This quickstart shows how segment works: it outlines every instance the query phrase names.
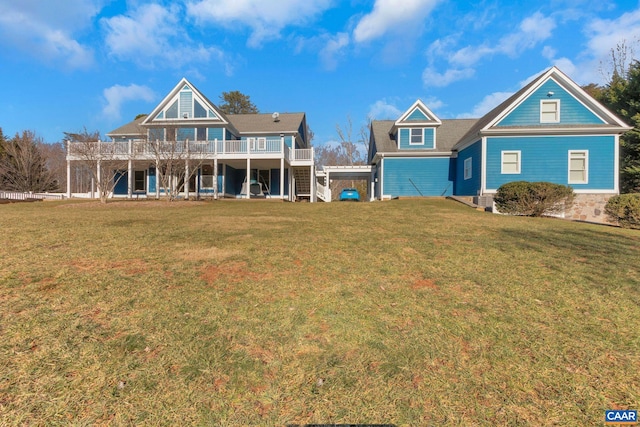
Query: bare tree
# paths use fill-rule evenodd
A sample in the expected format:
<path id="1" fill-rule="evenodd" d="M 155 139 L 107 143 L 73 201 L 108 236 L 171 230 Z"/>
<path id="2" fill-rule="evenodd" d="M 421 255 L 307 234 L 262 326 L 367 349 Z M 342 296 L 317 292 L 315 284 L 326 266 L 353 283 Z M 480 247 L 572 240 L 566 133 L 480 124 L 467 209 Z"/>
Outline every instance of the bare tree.
<path id="1" fill-rule="evenodd" d="M 158 184 L 164 191 L 165 196 L 171 201 L 176 200 L 182 192 L 186 191 L 186 185 L 197 173 L 203 162 L 203 153 L 206 147 L 201 143 L 178 138 L 180 128 L 176 126 L 165 126 L 162 132 L 151 131 L 147 133 L 146 143 L 155 159 Z M 197 189 L 190 188 L 185 197 L 188 199 L 191 192 Z M 160 138 L 153 138 L 153 136 L 160 136 L 159 133 L 165 134 Z M 200 196 L 196 190 L 196 198 Z M 206 145 L 215 143 L 210 141 Z"/>
<path id="2" fill-rule="evenodd" d="M 621 40 L 615 47 L 610 49 L 609 58 L 606 62 L 600 61 L 600 73 L 606 82 L 610 82 L 619 78 L 626 79 L 631 65 L 635 59 L 635 47 L 640 43 L 640 39 L 636 38 L 629 44 L 626 39 Z"/>
<path id="3" fill-rule="evenodd" d="M 336 125 L 336 131 L 338 138 L 338 144 L 316 147 L 315 152 L 315 160 L 318 165 L 349 166 L 360 165 L 364 165 L 367 161 L 369 141 L 369 130 L 370 118 L 367 125 L 363 125 L 358 131 L 358 135 L 354 135 L 353 124 L 351 117 L 347 116 L 346 125 L 342 126 L 339 124 Z M 351 187 L 355 188 L 362 194 L 366 194 L 367 190 L 366 186 L 366 182 L 353 180 L 349 181 L 344 181 L 332 180 L 329 187 L 332 195 L 337 196 L 342 188 Z"/>
<path id="4" fill-rule="evenodd" d="M 49 168 L 41 147 L 44 145 L 42 139 L 36 136 L 35 132 L 26 130 L 20 134 L 16 134 L 14 138 L 7 140 L 2 137 L 0 153 L 0 184 L 5 190 L 20 191 L 29 191 L 36 192 L 55 191 L 59 189 L 58 182 Z"/>
<path id="5" fill-rule="evenodd" d="M 88 132 L 85 127 L 84 131 L 77 133 L 71 133 L 65 132 L 67 139 L 67 149 L 68 155 L 85 170 L 96 184 L 98 196 L 102 203 L 106 203 L 123 175 L 122 171 L 127 169 L 128 162 L 125 158 L 127 153 L 119 144 L 112 142 L 102 142 L 98 131 L 92 132 Z"/>

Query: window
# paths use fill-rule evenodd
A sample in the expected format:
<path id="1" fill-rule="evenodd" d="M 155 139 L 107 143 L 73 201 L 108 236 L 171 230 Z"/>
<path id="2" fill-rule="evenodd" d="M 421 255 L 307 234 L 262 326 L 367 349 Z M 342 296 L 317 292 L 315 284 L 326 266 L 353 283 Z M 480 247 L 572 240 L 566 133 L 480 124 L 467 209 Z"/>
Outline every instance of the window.
<path id="1" fill-rule="evenodd" d="M 254 151 L 256 147 L 255 145 L 256 139 L 257 138 L 251 137 L 249 138 L 247 138 L 247 143 L 249 144 L 250 150 L 250 151 Z"/>
<path id="2" fill-rule="evenodd" d="M 258 149 L 260 151 L 265 151 L 266 149 L 266 138 L 262 137 L 258 138 L 257 137 Z"/>
<path id="3" fill-rule="evenodd" d="M 146 191 L 146 179 L 145 175 L 146 175 L 144 170 L 140 171 L 134 171 L 134 186 L 133 190 L 136 192 L 142 192 Z"/>
<path id="4" fill-rule="evenodd" d="M 541 100 L 540 107 L 540 123 L 560 123 L 560 100 Z"/>
<path id="5" fill-rule="evenodd" d="M 213 166 L 209 165 L 203 165 L 201 170 L 200 183 L 200 187 L 204 189 L 214 189 L 214 183 Z"/>
<path id="6" fill-rule="evenodd" d="M 568 184 L 584 184 L 588 183 L 588 151 L 569 151 L 569 159 Z"/>
<path id="7" fill-rule="evenodd" d="M 468 158 L 464 160 L 464 179 L 467 180 L 472 178 L 472 158 Z"/>
<path id="8" fill-rule="evenodd" d="M 422 128 L 418 128 L 416 129 L 410 129 L 410 145 L 423 145 L 424 143 L 423 134 L 424 136 L 423 130 Z"/>
<path id="9" fill-rule="evenodd" d="M 520 174 L 521 169 L 521 165 L 520 161 L 521 153 L 520 151 L 502 151 L 501 153 L 502 157 L 501 162 L 501 174 Z"/>

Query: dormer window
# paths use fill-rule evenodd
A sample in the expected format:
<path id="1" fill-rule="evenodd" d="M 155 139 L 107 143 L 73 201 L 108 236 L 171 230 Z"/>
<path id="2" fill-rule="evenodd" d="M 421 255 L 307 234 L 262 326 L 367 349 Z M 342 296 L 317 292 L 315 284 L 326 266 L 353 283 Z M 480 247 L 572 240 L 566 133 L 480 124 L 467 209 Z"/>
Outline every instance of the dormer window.
<path id="1" fill-rule="evenodd" d="M 541 100 L 540 107 L 540 123 L 560 123 L 560 100 Z"/>
<path id="2" fill-rule="evenodd" d="M 422 128 L 414 128 L 410 129 L 410 145 L 424 145 L 424 133 Z"/>

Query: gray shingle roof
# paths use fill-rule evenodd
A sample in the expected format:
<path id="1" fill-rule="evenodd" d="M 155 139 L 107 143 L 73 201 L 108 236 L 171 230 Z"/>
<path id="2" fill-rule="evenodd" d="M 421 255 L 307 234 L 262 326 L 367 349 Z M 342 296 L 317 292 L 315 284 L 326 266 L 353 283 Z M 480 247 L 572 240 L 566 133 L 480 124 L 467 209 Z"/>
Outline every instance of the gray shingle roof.
<path id="1" fill-rule="evenodd" d="M 143 116 L 126 124 L 106 134 L 110 137 L 119 136 L 144 136 L 147 132 L 140 125 L 142 121 L 147 117 Z"/>
<path id="2" fill-rule="evenodd" d="M 467 133 L 471 127 L 477 123 L 478 119 L 447 119 L 441 120 L 442 124 L 436 128 L 436 146 L 435 150 L 401 150 L 401 152 L 409 154 L 413 153 L 438 152 L 449 153 L 463 135 Z M 372 137 L 369 159 L 370 161 L 374 153 L 393 153 L 400 152 L 397 142 L 390 133 L 395 123 L 393 120 L 382 120 L 378 121 L 372 121 L 371 127 Z"/>
<path id="3" fill-rule="evenodd" d="M 305 113 L 279 113 L 279 121 L 274 121 L 271 113 L 266 114 L 232 114 L 226 116 L 230 123 L 241 133 L 290 133 L 297 132 L 304 121 Z"/>

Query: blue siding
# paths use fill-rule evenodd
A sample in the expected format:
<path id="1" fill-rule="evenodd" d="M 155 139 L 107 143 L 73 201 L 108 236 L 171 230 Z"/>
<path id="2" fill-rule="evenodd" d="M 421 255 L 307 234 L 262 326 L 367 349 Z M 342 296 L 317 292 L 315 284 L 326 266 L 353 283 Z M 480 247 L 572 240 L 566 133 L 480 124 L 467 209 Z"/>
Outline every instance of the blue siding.
<path id="1" fill-rule="evenodd" d="M 274 195 L 279 195 L 280 191 L 280 169 L 271 169 L 270 172 L 270 194 L 276 196 Z"/>
<path id="2" fill-rule="evenodd" d="M 192 91 L 184 91 L 180 93 L 180 112 L 179 117 L 182 118 L 184 113 L 187 113 L 189 118 L 193 118 L 192 105 Z"/>
<path id="3" fill-rule="evenodd" d="M 155 167 L 150 167 L 147 174 L 148 178 L 148 182 L 149 192 L 151 193 L 155 193 L 156 191 L 156 182 L 157 180 L 156 175 L 156 171 Z"/>
<path id="4" fill-rule="evenodd" d="M 433 157 L 431 158 L 385 158 L 383 167 L 384 181 L 384 194 L 391 197 L 406 196 L 445 196 L 453 194 L 453 160 L 448 157 Z"/>
<path id="5" fill-rule="evenodd" d="M 116 195 L 128 195 L 128 172 L 124 171 L 120 172 L 116 172 L 114 176 L 114 181 L 117 181 L 112 192 Z"/>
<path id="6" fill-rule="evenodd" d="M 540 120 L 540 100 L 560 100 L 560 123 L 550 125 L 583 124 L 600 124 L 605 123 L 600 119 L 563 88 L 553 80 L 550 79 L 540 87 L 526 99 L 513 111 L 500 121 L 496 126 L 522 126 L 541 125 Z M 554 93 L 552 97 L 546 96 L 550 91 Z M 543 125 L 547 126 L 550 124 L 546 123 Z"/>
<path id="7" fill-rule="evenodd" d="M 456 162 L 456 178 L 455 195 L 466 196 L 476 196 L 481 188 L 481 167 L 482 163 L 481 161 L 482 147 L 481 140 L 479 140 L 472 145 L 459 152 Z M 464 180 L 464 161 L 469 158 L 472 158 L 472 175 L 470 179 Z"/>
<path id="8" fill-rule="evenodd" d="M 416 108 L 406 119 L 406 121 L 420 121 L 424 122 L 429 120 L 428 118 L 420 109 Z"/>
<path id="9" fill-rule="evenodd" d="M 588 150 L 588 184 L 570 184 L 576 190 L 614 190 L 615 152 L 615 136 L 551 136 L 549 137 L 523 137 L 487 138 L 487 189 L 496 189 L 505 183 L 515 181 L 546 181 L 564 185 L 568 185 L 568 150 Z M 521 150 L 521 174 L 501 174 L 501 154 L 502 150 Z"/>
<path id="10" fill-rule="evenodd" d="M 423 128 L 423 135 L 424 145 L 410 145 L 410 129 L 404 128 L 399 130 L 400 136 L 400 142 L 399 149 L 404 150 L 435 149 L 435 129 L 431 127 Z"/>

